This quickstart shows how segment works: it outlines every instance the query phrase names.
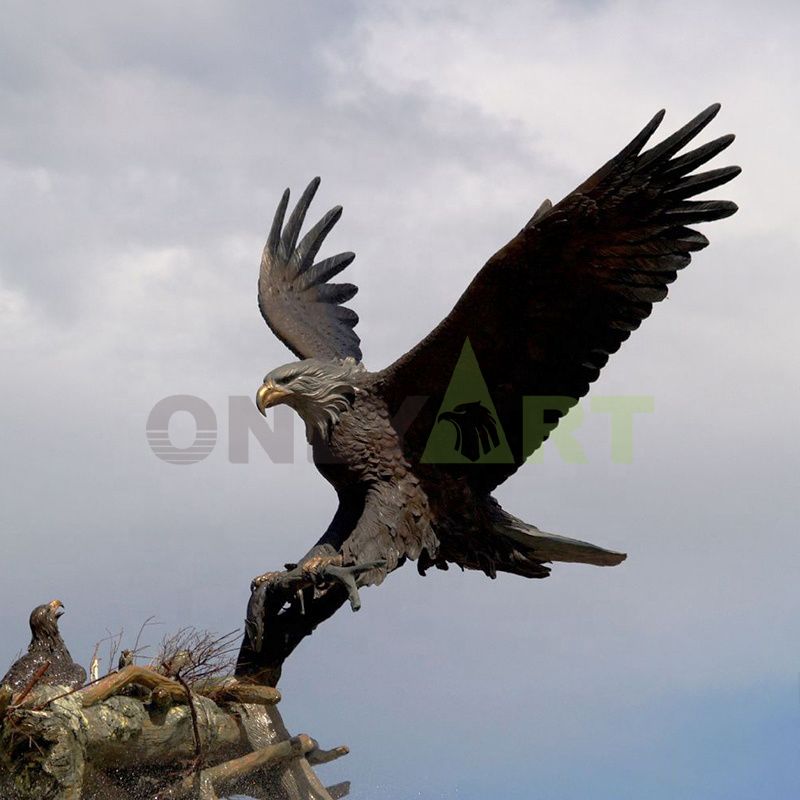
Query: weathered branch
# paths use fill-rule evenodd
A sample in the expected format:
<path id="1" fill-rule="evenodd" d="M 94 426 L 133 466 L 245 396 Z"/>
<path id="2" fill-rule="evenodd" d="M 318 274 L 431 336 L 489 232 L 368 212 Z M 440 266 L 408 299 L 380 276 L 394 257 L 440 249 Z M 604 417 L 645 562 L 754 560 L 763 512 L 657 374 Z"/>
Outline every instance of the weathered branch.
<path id="1" fill-rule="evenodd" d="M 31 800 L 41 798 L 69 800 L 151 800 L 155 795 L 164 798 L 194 797 L 211 800 L 220 790 L 243 792 L 257 798 L 276 800 L 331 800 L 305 756 L 320 764 L 347 752 L 344 747 L 321 751 L 309 736 L 290 737 L 274 704 L 278 694 L 274 689 L 229 683 L 212 688 L 221 705 L 204 695 L 192 691 L 195 721 L 183 686 L 145 667 L 129 667 L 77 692 L 66 693 L 59 687 L 40 685 L 33 690 L 24 705 L 10 707 L 0 730 L 0 796 L 5 800 Z M 153 687 L 149 698 L 113 695 L 134 683 Z M 202 748 L 204 769 L 194 771 L 198 746 Z M 152 701 L 157 692 L 170 701 L 166 706 Z M 255 697 L 257 704 L 230 701 Z"/>
<path id="2" fill-rule="evenodd" d="M 269 800 L 331 800 L 330 795 L 317 777 L 307 758 L 299 758 L 290 762 L 284 770 L 279 771 L 267 785 Z M 290 738 L 277 707 L 263 708 L 242 705 L 231 707 L 239 716 L 248 736 L 254 747 L 261 747 Z M 256 797 L 260 796 L 253 786 L 245 784 L 239 789 Z"/>
<path id="3" fill-rule="evenodd" d="M 280 692 L 273 687 L 243 682 L 225 683 L 215 687 L 198 689 L 199 693 L 219 703 L 239 703 L 268 706 L 277 704 L 281 698 Z"/>
<path id="4" fill-rule="evenodd" d="M 328 750 L 315 750 L 308 755 L 308 763 L 315 766 L 331 762 L 349 754 L 349 748 L 345 746 L 341 746 Z"/>
<path id="5" fill-rule="evenodd" d="M 150 667 L 132 665 L 109 675 L 88 687 L 75 691 L 84 707 L 88 707 L 120 693 L 124 688 L 135 684 L 151 690 L 158 690 L 160 695 L 175 703 L 185 703 L 185 689 L 177 682 L 162 675 Z M 262 705 L 273 705 L 280 701 L 280 693 L 276 688 L 248 683 L 227 681 L 219 684 L 201 685 L 194 687 L 194 691 L 218 702 L 238 702 Z"/>
<path id="6" fill-rule="evenodd" d="M 276 685 L 286 658 L 303 639 L 348 601 L 357 606 L 356 571 L 322 559 L 322 566 L 293 567 L 288 581 L 278 580 L 252 593 L 247 620 L 257 619 L 260 627 L 257 649 L 252 635 L 245 635 L 233 679 L 219 680 L 229 635 L 215 639 L 186 628 L 164 643 L 160 669 L 130 664 L 78 690 L 40 684 L 38 675 L 17 698 L 0 693 L 0 799 L 5 800 L 160 800 L 219 800 L 219 792 L 244 794 L 263 800 L 331 800 L 347 796 L 349 785 L 340 784 L 327 791 L 312 768 L 346 755 L 346 746 L 322 751 L 309 736 L 291 737 L 275 705 L 281 699 Z M 199 659 L 184 647 L 185 642 L 198 644 Z"/>
<path id="7" fill-rule="evenodd" d="M 194 775 L 188 776 L 174 786 L 156 795 L 155 800 L 177 800 L 191 795 L 199 784 L 204 784 L 215 792 L 227 787 L 253 772 L 267 765 L 274 765 L 280 762 L 298 758 L 315 749 L 317 745 L 309 736 L 301 735 L 273 745 L 267 746 L 241 757 L 201 771 L 199 777 Z"/>
<path id="8" fill-rule="evenodd" d="M 274 589 L 267 591 L 258 587 L 252 592 L 247 611 L 248 618 L 258 618 L 263 628 L 259 650 L 254 645 L 253 637 L 247 632 L 244 636 L 236 668 L 236 675 L 273 687 L 277 685 L 285 661 L 302 640 L 313 632 L 317 626 L 332 616 L 349 598 L 347 589 L 339 582 L 321 589 L 305 588 L 298 591 Z"/>
<path id="9" fill-rule="evenodd" d="M 185 691 L 180 684 L 162 675 L 151 668 L 136 665 L 132 665 L 107 676 L 87 687 L 79 690 L 76 693 L 82 705 L 86 708 L 120 693 L 120 691 L 130 685 L 135 684 L 151 690 L 158 689 L 176 703 L 185 702 Z"/>
<path id="10" fill-rule="evenodd" d="M 266 685 L 276 686 L 285 660 L 304 638 L 310 635 L 320 623 L 328 619 L 348 600 L 353 611 L 360 609 L 359 584 L 364 574 L 385 565 L 385 561 L 374 561 L 356 564 L 346 564 L 337 544 L 324 538 L 297 564 L 286 564 L 283 571 L 267 572 L 253 580 L 246 615 L 246 629 L 236 666 L 235 674 Z"/>

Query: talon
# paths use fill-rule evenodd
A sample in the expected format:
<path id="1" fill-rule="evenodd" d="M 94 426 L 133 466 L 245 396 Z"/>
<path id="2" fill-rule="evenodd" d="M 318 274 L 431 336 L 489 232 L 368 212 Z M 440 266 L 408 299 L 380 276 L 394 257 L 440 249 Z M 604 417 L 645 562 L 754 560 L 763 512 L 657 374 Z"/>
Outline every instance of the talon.
<path id="1" fill-rule="evenodd" d="M 266 583 L 277 583 L 285 574 L 284 572 L 276 571 L 270 571 L 272 572 L 267 572 L 255 577 L 251 582 L 250 589 L 251 587 L 251 592 L 255 591 L 258 587 Z"/>
<path id="2" fill-rule="evenodd" d="M 352 611 L 357 612 L 361 607 L 361 603 L 357 585 L 356 585 L 354 573 L 345 568 L 332 565 L 327 568 L 326 573 L 329 577 L 341 583 L 347 591 Z"/>
<path id="3" fill-rule="evenodd" d="M 332 555 L 314 555 L 297 565 L 287 565 L 287 571 L 270 571 L 255 577 L 251 583 L 251 594 L 245 626 L 252 649 L 259 653 L 263 647 L 265 603 L 283 599 L 291 602 L 292 594 L 302 615 L 306 614 L 304 589 L 315 587 L 319 590 L 324 584 L 337 583 L 345 587 L 352 611 L 358 611 L 361 606 L 357 579 L 361 574 L 386 565 L 384 560 L 344 566 L 342 553 Z"/>
<path id="4" fill-rule="evenodd" d="M 339 566 L 342 562 L 342 555 L 328 556 L 320 556 L 313 556 L 304 561 L 299 565 L 304 575 L 310 579 L 315 580 L 321 576 L 325 569 L 331 566 Z"/>
<path id="5" fill-rule="evenodd" d="M 361 574 L 377 567 L 385 566 L 386 561 L 376 561 L 342 567 L 336 564 L 329 564 L 323 567 L 322 575 L 330 580 L 337 581 L 343 585 L 347 591 L 352 611 L 357 611 L 361 609 L 361 604 L 358 587 L 355 579 Z"/>

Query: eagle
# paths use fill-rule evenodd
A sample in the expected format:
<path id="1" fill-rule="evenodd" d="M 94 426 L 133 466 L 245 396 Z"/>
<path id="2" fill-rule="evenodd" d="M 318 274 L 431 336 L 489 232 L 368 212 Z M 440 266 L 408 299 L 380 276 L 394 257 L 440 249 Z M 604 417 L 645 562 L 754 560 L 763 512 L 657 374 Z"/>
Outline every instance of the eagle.
<path id="1" fill-rule="evenodd" d="M 377 583 L 408 560 L 416 561 L 420 573 L 452 564 L 495 577 L 499 571 L 529 578 L 546 578 L 552 562 L 575 562 L 600 566 L 618 565 L 626 554 L 541 530 L 506 511 L 491 494 L 541 446 L 562 416 L 587 393 L 609 358 L 667 295 L 668 286 L 709 240 L 691 226 L 731 216 L 738 208 L 730 201 L 694 198 L 729 181 L 741 172 L 737 165 L 696 171 L 732 143 L 732 134 L 686 149 L 721 108 L 715 103 L 656 145 L 645 148 L 665 115 L 660 110 L 627 146 L 557 204 L 545 200 L 523 228 L 480 269 L 446 318 L 411 350 L 380 371 L 370 371 L 363 365 L 356 313 L 345 305 L 358 291 L 353 284 L 330 282 L 355 259 L 351 251 L 317 260 L 321 246 L 343 211 L 337 205 L 300 237 L 306 214 L 321 180 L 314 177 L 287 218 L 289 189 L 281 197 L 263 252 L 258 279 L 259 309 L 272 332 L 300 359 L 268 371 L 256 394 L 256 405 L 262 414 L 277 404 L 289 405 L 303 419 L 316 466 L 338 494 L 338 511 L 317 543 L 296 567 L 353 580 L 359 587 Z M 473 393 L 463 389 L 455 407 L 445 402 L 464 354 L 468 354 L 477 375 Z M 439 425 L 460 444 L 448 454 L 426 452 Z M 266 573 L 253 583 L 275 580 L 278 573 Z"/>
<path id="2" fill-rule="evenodd" d="M 32 637 L 27 652 L 12 665 L 0 682 L 0 686 L 8 686 L 16 693 L 24 690 L 44 665 L 49 665 L 39 679 L 40 684 L 57 685 L 73 689 L 82 687 L 86 681 L 86 672 L 82 666 L 74 662 L 59 631 L 58 621 L 64 612 L 64 604 L 59 600 L 54 600 L 49 603 L 38 606 L 32 611 L 29 621 Z"/>

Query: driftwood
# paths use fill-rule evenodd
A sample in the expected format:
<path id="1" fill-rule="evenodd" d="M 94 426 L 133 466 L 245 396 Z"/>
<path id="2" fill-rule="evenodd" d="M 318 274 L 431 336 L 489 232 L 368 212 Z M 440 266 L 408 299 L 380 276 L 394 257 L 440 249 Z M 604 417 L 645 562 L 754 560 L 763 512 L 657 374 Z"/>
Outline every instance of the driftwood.
<path id="1" fill-rule="evenodd" d="M 349 782 L 326 788 L 313 769 L 348 754 L 344 745 L 325 751 L 308 735 L 291 736 L 276 706 L 281 696 L 276 687 L 285 659 L 305 637 L 349 600 L 354 610 L 358 608 L 357 572 L 331 562 L 314 571 L 292 565 L 276 580 L 253 586 L 247 616 L 249 629 L 240 649 L 234 677 L 223 681 L 202 679 L 189 682 L 178 668 L 171 674 L 168 667 L 183 654 L 185 635 L 176 637 L 173 658 L 160 670 L 131 664 L 76 691 L 37 684 L 37 677 L 16 697 L 0 688 L 0 800 L 215 800 L 235 793 L 265 800 L 338 800 L 349 795 Z M 213 657 L 219 641 L 200 636 L 199 641 Z M 257 648 L 252 634 L 254 621 L 258 630 Z"/>
<path id="2" fill-rule="evenodd" d="M 109 675 L 76 693 L 85 708 L 115 695 L 130 685 L 137 685 L 154 691 L 173 702 L 182 702 L 186 700 L 186 689 L 178 682 L 170 679 L 150 668 L 133 665 Z M 236 682 L 225 682 L 196 689 L 197 693 L 210 698 L 216 702 L 238 702 L 262 705 L 274 705 L 280 701 L 280 694 L 277 689 L 260 685 Z"/>
<path id="3" fill-rule="evenodd" d="M 35 686 L 25 698 L 0 696 L 0 705 L 6 705 L 0 728 L 0 796 L 5 800 L 176 800 L 183 797 L 207 800 L 237 793 L 278 800 L 331 800 L 332 796 L 322 785 L 310 765 L 322 764 L 347 753 L 345 746 L 323 751 L 309 735 L 290 736 L 275 705 L 281 697 L 275 689 L 230 680 L 216 685 L 187 687 L 146 667 L 130 666 L 77 691 L 68 692 L 55 686 Z M 340 784 L 333 796 L 342 797 Z"/>
<path id="4" fill-rule="evenodd" d="M 201 793 L 214 794 L 219 789 L 228 786 L 248 777 L 254 771 L 262 767 L 271 766 L 305 756 L 316 748 L 316 742 L 304 734 L 272 745 L 268 745 L 244 756 L 224 762 L 216 766 L 185 777 L 174 786 L 158 794 L 156 800 L 175 800 L 192 796 L 200 786 Z"/>

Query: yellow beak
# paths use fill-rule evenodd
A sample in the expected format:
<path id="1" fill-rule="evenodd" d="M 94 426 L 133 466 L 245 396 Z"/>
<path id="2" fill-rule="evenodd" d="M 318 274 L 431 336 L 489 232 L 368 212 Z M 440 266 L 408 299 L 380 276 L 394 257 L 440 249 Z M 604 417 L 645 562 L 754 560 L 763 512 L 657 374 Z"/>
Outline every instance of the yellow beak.
<path id="1" fill-rule="evenodd" d="M 291 393 L 277 387 L 271 384 L 262 384 L 259 388 L 256 394 L 256 404 L 261 414 L 265 415 L 266 409 L 280 403 L 287 396 Z"/>

